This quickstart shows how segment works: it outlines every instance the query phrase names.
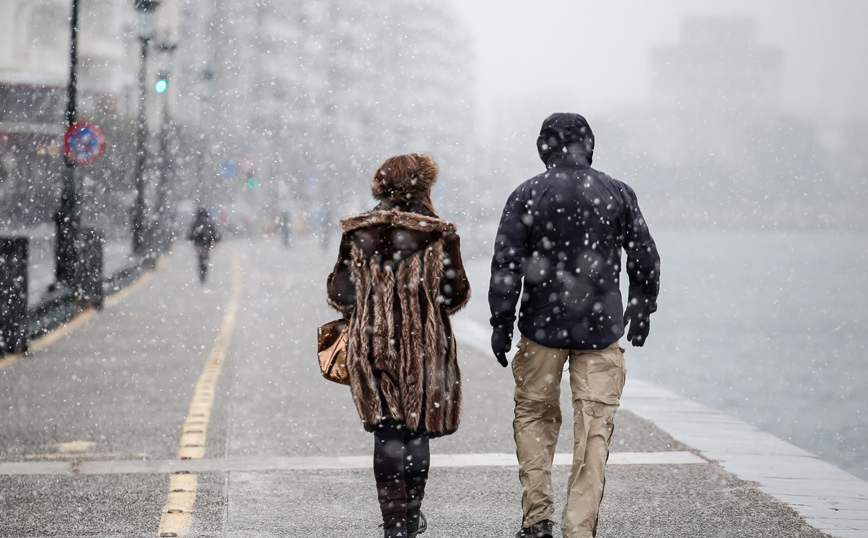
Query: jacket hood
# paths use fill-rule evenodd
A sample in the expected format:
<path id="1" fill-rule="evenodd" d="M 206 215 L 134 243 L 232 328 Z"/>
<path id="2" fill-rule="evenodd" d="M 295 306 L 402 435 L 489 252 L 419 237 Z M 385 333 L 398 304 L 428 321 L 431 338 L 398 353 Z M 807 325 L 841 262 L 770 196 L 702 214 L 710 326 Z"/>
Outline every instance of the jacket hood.
<path id="1" fill-rule="evenodd" d="M 583 116 L 573 113 L 554 113 L 543 122 L 537 142 L 537 147 L 541 159 L 548 168 L 563 160 L 578 162 L 586 161 L 589 166 L 592 162 L 595 139 L 592 131 L 587 121 Z"/>

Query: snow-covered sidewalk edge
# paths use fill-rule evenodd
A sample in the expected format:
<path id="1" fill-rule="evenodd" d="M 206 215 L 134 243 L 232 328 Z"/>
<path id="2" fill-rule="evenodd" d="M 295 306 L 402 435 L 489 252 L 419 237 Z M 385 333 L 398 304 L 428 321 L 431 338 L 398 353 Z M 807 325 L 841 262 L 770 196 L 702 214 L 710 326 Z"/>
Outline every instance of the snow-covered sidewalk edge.
<path id="1" fill-rule="evenodd" d="M 756 482 L 759 489 L 793 508 L 812 526 L 835 537 L 851 538 L 868 536 L 868 484 L 818 457 L 738 419 L 677 395 L 648 382 L 628 378 L 621 405 L 638 416 L 652 422 L 677 440 L 699 451 L 705 457 L 718 463 L 727 471 L 744 480 Z"/>
<path id="2" fill-rule="evenodd" d="M 650 383 L 628 377 L 621 403 L 623 408 L 644 419 L 649 420 L 677 440 L 699 451 L 703 457 L 716 462 L 729 472 L 741 479 L 757 483 L 760 490 L 793 508 L 812 526 L 834 537 L 847 538 L 868 538 L 868 482 L 863 481 L 810 453 L 792 445 L 741 420 L 682 397 Z M 489 355 L 489 329 L 460 314 L 453 320 L 453 329 L 460 344 Z"/>

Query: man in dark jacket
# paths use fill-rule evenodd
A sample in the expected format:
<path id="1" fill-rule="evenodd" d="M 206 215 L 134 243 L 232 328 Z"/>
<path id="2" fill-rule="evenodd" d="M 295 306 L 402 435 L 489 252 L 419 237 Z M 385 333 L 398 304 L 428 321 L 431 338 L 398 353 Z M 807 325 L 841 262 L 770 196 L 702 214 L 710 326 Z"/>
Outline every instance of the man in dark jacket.
<path id="1" fill-rule="evenodd" d="M 518 326 L 521 336 L 512 365 L 516 384 L 514 429 L 522 487 L 523 526 L 516 537 L 552 537 L 553 493 L 551 483 L 551 467 L 561 422 L 560 383 L 565 364 L 569 363 L 574 412 L 574 458 L 561 526 L 564 538 L 586 538 L 596 535 L 597 515 L 603 494 L 605 466 L 613 425 L 625 379 L 624 357 L 618 341 L 629 322 L 628 340 L 635 346 L 642 346 L 649 332 L 649 315 L 655 311 L 659 285 L 659 257 L 632 188 L 591 167 L 595 139 L 587 121 L 581 115 L 558 113 L 545 120 L 536 144 L 547 171 L 521 184 L 507 199 L 496 237 L 489 294 L 493 352 L 502 366 L 507 367 L 517 304 L 521 298 Z M 619 286 L 622 248 L 626 251 L 629 282 L 628 305 L 624 314 Z"/>
<path id="2" fill-rule="evenodd" d="M 220 239 L 220 237 L 215 225 L 206 208 L 202 207 L 197 210 L 196 216 L 192 224 L 188 235 L 188 239 L 193 242 L 197 255 L 200 282 L 204 284 L 206 280 L 209 262 L 210 252 L 214 246 Z"/>

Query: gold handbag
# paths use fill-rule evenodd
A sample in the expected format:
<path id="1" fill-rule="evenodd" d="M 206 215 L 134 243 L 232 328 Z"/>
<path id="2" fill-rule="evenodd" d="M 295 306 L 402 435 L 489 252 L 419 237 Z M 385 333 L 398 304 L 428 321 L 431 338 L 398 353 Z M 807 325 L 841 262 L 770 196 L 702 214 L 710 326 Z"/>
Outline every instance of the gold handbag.
<path id="1" fill-rule="evenodd" d="M 347 357 L 348 325 L 348 319 L 342 318 L 330 322 L 318 328 L 318 357 L 323 377 L 329 380 L 340 384 L 349 385 L 349 376 L 346 364 Z"/>

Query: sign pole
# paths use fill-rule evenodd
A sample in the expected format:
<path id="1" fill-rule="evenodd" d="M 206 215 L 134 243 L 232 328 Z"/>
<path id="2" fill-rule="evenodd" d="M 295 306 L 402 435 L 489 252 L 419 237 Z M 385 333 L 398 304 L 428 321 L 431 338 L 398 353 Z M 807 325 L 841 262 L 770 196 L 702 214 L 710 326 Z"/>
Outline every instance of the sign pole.
<path id="1" fill-rule="evenodd" d="M 147 128 L 147 115 L 146 111 L 147 93 L 146 85 L 147 77 L 147 60 L 148 44 L 150 40 L 150 36 L 140 36 L 140 67 L 138 76 L 139 96 L 138 111 L 136 127 L 136 156 L 134 172 L 136 193 L 132 216 L 133 224 L 133 253 L 141 257 L 146 255 L 146 228 L 147 224 L 146 219 L 145 184 L 145 172 L 148 135 Z"/>
<path id="2" fill-rule="evenodd" d="M 143 258 L 149 253 L 150 243 L 150 224 L 147 220 L 147 211 L 145 199 L 145 177 L 146 157 L 148 136 L 146 107 L 147 101 L 147 59 L 149 42 L 155 37 L 156 21 L 156 12 L 162 0 L 133 0 L 140 22 L 139 40 L 141 46 L 138 82 L 139 88 L 138 112 L 136 127 L 136 155 L 134 173 L 136 189 L 136 195 L 132 215 L 133 253 L 139 257 Z"/>
<path id="3" fill-rule="evenodd" d="M 54 216 L 56 233 L 55 246 L 55 279 L 58 284 L 71 284 L 74 280 L 74 276 L 77 257 L 75 246 L 75 237 L 79 229 L 81 220 L 79 199 L 75 184 L 75 162 L 65 155 L 65 164 L 60 205 Z M 66 128 L 69 129 L 75 121 L 77 110 L 77 69 L 78 57 L 77 53 L 79 0 L 72 0 L 70 47 L 70 70 L 67 91 L 67 107 L 65 116 Z"/>

